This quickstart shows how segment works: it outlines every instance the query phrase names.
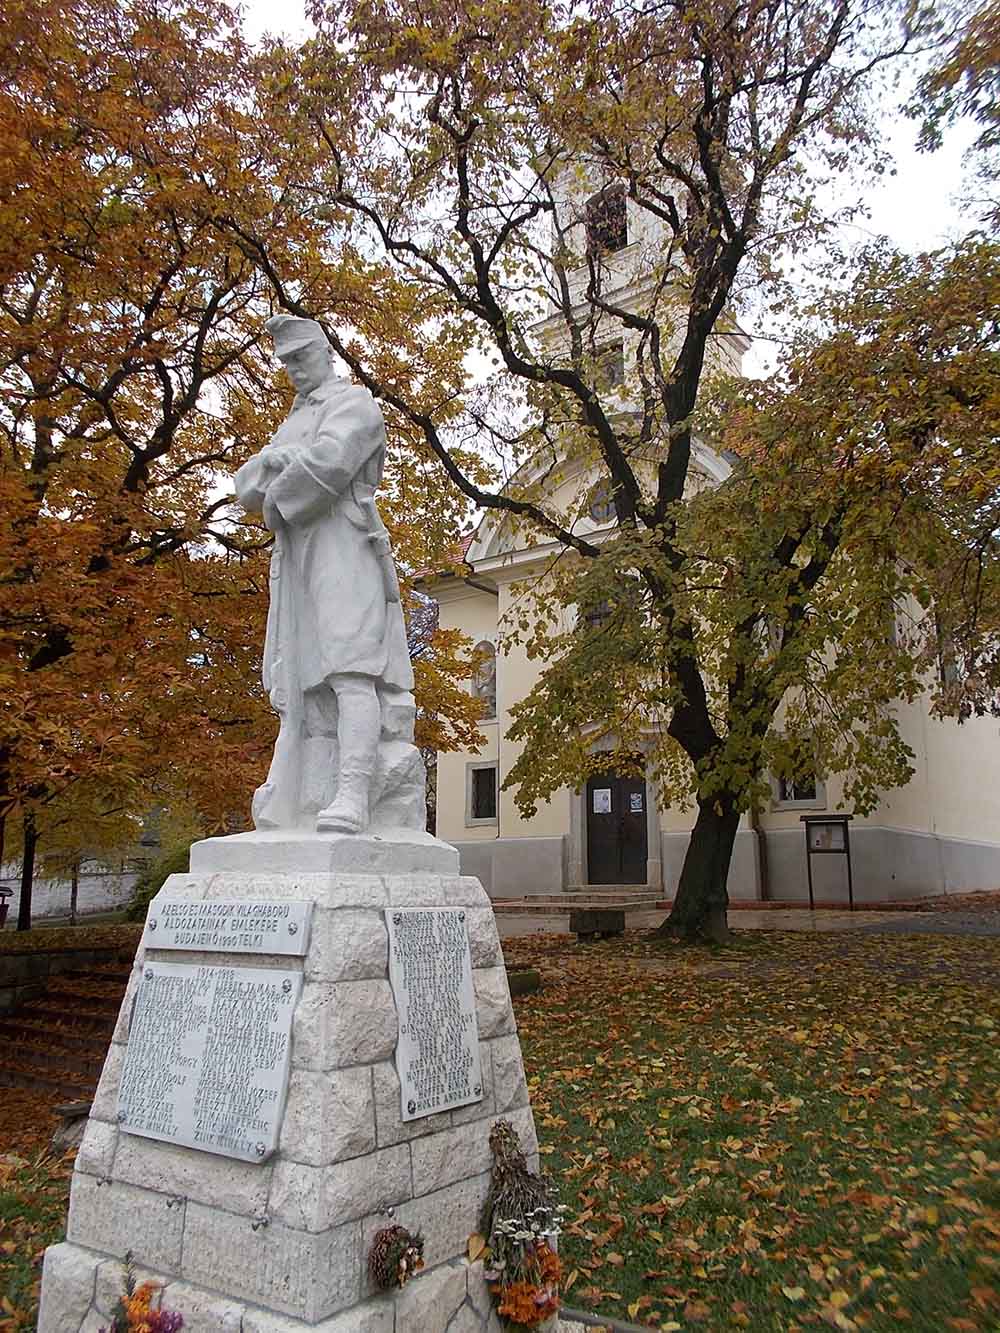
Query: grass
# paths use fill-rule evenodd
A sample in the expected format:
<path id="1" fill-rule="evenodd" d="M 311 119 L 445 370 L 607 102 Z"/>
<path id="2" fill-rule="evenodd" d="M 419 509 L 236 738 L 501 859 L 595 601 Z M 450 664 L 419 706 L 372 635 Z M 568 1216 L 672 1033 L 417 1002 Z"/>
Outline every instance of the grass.
<path id="1" fill-rule="evenodd" d="M 660 1329 L 792 1330 L 811 1327 L 1000 1330 L 1000 1120 L 997 1113 L 1000 940 L 892 936 L 759 934 L 718 952 L 684 950 L 635 935 L 593 947 L 537 937 L 507 942 L 508 961 L 532 961 L 548 980 L 547 989 L 516 1004 L 543 1159 L 571 1210 L 561 1245 L 569 1303 Z"/>
<path id="2" fill-rule="evenodd" d="M 567 1303 L 662 1330 L 901 1330 L 1000 1330 L 1000 1053 L 1000 939 L 753 933 L 720 950 L 689 950 L 636 934 L 591 946 L 539 935 L 506 942 L 507 962 L 538 967 L 546 987 L 515 1002 L 544 1161 L 571 1210 L 561 1242 Z M 59 1160 L 42 1153 L 54 1123 L 43 1097 L 4 1089 L 0 1094 L 0 1180 L 0 1324 L 0 1333 L 34 1328 L 41 1252 L 63 1234 L 70 1156 Z"/>
<path id="3" fill-rule="evenodd" d="M 0 1328 L 4 1333 L 34 1329 L 42 1256 L 47 1245 L 63 1237 L 64 1232 L 72 1154 L 59 1158 L 39 1151 L 29 1160 L 11 1153 L 0 1157 Z"/>

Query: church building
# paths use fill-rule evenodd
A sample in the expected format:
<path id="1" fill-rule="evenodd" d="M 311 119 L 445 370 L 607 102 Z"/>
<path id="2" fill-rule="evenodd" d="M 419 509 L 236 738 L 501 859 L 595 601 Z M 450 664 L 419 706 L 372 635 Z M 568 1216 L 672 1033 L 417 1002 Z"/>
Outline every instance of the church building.
<path id="1" fill-rule="evenodd" d="M 528 540 L 495 511 L 489 511 L 467 540 L 459 569 L 424 582 L 424 591 L 439 603 L 441 627 L 461 629 L 479 649 L 485 664 L 471 687 L 485 700 L 484 745 L 476 752 L 440 753 L 437 764 L 437 835 L 459 847 L 463 873 L 478 876 L 495 899 L 622 885 L 670 899 L 675 892 L 694 816 L 694 808 L 674 808 L 661 797 L 650 774 L 626 778 L 609 771 L 589 778 L 578 790 L 562 789 L 530 819 L 519 815 L 512 792 L 501 789 L 518 752 L 508 733 L 511 707 L 529 692 L 544 666 L 518 646 L 504 650 L 503 623 L 527 579 L 540 578 L 561 548 L 556 541 Z M 930 715 L 927 697 L 897 706 L 898 729 L 913 754 L 914 775 L 905 787 L 886 791 L 874 812 L 852 818 L 848 826 L 854 900 L 873 903 L 1000 887 L 1000 720 L 975 717 L 963 723 Z M 854 813 L 841 805 L 842 786 L 836 774 L 817 774 L 795 783 L 774 779 L 767 807 L 741 818 L 728 884 L 732 901 L 804 901 L 808 894 L 805 817 Z M 604 187 L 577 171 L 564 193 L 586 229 L 597 228 L 612 279 L 607 299 L 623 307 L 643 301 L 644 256 L 659 244 L 649 222 L 614 184 Z M 616 523 L 614 509 L 595 469 L 571 461 L 551 474 L 551 500 L 558 511 L 579 513 L 575 530 L 597 541 Z M 814 854 L 810 859 L 816 902 L 847 902 L 846 857 Z M 626 329 L 601 349 L 606 385 L 622 384 L 625 398 L 635 352 Z M 695 442 L 689 489 L 722 483 L 731 470 L 729 461 L 703 441 Z M 739 372 L 750 341 L 735 324 L 712 344 L 721 366 Z M 563 321 L 553 312 L 534 327 L 540 343 L 558 344 Z M 813 836 L 836 843 L 842 832 L 826 830 Z M 533 480 L 523 469 L 518 482 Z"/>

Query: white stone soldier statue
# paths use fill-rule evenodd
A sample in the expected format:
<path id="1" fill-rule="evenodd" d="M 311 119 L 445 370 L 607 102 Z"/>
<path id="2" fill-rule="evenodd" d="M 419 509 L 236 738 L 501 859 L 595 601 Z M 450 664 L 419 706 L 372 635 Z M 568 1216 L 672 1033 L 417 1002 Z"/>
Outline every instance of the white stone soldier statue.
<path id="1" fill-rule="evenodd" d="M 256 828 L 314 828 L 354 833 L 371 825 L 425 828 L 424 769 L 413 743 L 413 679 L 396 576 L 386 532 L 373 498 L 381 479 L 386 441 L 382 413 L 369 391 L 334 373 L 329 344 L 318 322 L 279 314 L 266 323 L 278 356 L 298 392 L 290 412 L 269 443 L 235 474 L 236 497 L 247 510 L 260 513 L 274 535 L 263 681 L 281 724 L 267 780 L 254 794 L 253 815 Z"/>

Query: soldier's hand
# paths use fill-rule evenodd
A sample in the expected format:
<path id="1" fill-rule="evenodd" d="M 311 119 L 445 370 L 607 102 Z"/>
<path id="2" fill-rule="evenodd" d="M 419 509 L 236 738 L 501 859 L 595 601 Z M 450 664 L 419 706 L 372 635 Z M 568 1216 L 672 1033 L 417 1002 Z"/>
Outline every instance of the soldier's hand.
<path id="1" fill-rule="evenodd" d="M 278 446 L 273 446 L 266 449 L 263 453 L 263 460 L 268 469 L 275 471 L 280 471 L 292 461 L 292 454 L 289 449 Z"/>
<path id="2" fill-rule="evenodd" d="M 281 523 L 281 517 L 280 512 L 276 504 L 265 496 L 262 508 L 262 516 L 266 527 L 273 532 L 277 530 Z"/>

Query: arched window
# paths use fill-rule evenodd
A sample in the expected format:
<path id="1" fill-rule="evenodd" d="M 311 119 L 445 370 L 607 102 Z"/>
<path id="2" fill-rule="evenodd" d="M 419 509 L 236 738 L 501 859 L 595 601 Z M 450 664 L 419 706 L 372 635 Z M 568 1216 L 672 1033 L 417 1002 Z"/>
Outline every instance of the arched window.
<path id="1" fill-rule="evenodd" d="M 475 655 L 478 660 L 476 668 L 471 680 L 471 691 L 473 696 L 483 701 L 485 706 L 484 717 L 493 719 L 496 715 L 496 655 L 495 646 L 489 641 L 484 640 L 477 644 L 474 650 Z"/>
<path id="2" fill-rule="evenodd" d="M 594 522 L 603 524 L 615 521 L 617 515 L 609 483 L 603 479 L 593 488 L 588 501 L 588 512 L 590 517 Z"/>
<path id="3" fill-rule="evenodd" d="M 620 184 L 614 184 L 604 189 L 589 199 L 585 206 L 587 252 L 592 255 L 620 250 L 628 244 L 627 209 L 625 187 Z"/>

